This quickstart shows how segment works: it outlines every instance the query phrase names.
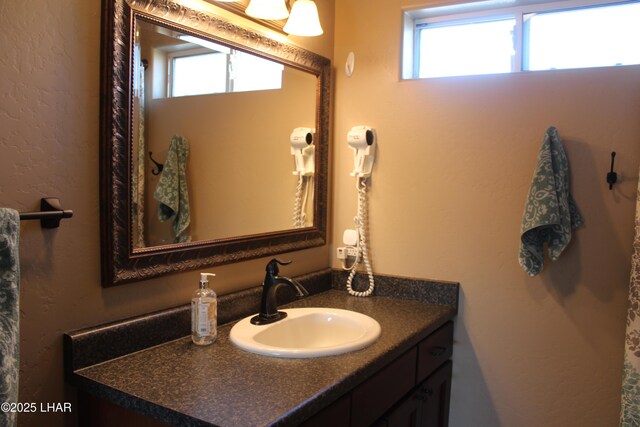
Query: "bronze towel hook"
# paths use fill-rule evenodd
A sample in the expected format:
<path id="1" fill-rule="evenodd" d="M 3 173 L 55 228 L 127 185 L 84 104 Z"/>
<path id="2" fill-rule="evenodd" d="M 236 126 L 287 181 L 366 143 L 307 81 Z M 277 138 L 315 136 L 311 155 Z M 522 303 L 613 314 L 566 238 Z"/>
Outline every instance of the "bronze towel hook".
<path id="1" fill-rule="evenodd" d="M 159 175 L 163 170 L 164 165 L 154 160 L 152 156 L 152 152 L 150 150 L 149 155 L 149 156 L 152 162 L 156 165 L 156 169 L 154 169 L 151 171 L 153 175 Z"/>
<path id="2" fill-rule="evenodd" d="M 611 169 L 609 173 L 608 172 L 606 177 L 607 181 L 608 185 L 609 183 L 609 188 L 611 191 L 613 186 L 617 181 L 617 175 L 614 171 L 614 162 L 616 154 L 615 150 L 614 152 L 611 152 Z"/>

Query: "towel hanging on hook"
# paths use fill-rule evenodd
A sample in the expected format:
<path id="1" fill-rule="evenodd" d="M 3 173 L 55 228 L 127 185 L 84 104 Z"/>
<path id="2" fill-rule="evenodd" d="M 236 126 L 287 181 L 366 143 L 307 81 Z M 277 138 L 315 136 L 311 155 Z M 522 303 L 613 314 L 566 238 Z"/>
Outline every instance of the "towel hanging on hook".
<path id="1" fill-rule="evenodd" d="M 555 261 L 568 245 L 571 240 L 573 230 L 583 224 L 583 219 L 569 189 L 569 163 L 556 128 L 551 125 L 545 134 L 544 140 L 539 152 L 536 166 L 527 198 L 521 228 L 520 248 L 518 259 L 521 266 L 530 276 L 534 276 L 542 272 L 544 261 L 544 248 L 546 247 L 550 259 Z"/>

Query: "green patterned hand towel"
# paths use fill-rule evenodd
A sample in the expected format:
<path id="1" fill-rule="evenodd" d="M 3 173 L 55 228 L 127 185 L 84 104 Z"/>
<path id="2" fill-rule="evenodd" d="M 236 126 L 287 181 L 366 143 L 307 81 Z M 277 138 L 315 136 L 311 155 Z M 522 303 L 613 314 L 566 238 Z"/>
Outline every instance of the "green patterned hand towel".
<path id="1" fill-rule="evenodd" d="M 173 135 L 165 162 L 158 185 L 154 193 L 154 199 L 159 202 L 158 219 L 163 222 L 169 219 L 173 218 L 174 243 L 178 243 L 190 241 L 190 236 L 184 232 L 190 224 L 190 212 L 189 199 L 186 175 L 186 166 L 189 153 L 189 148 L 187 140 L 178 135 Z"/>
<path id="2" fill-rule="evenodd" d="M 20 221 L 18 212 L 12 209 L 0 208 L 0 398 L 1 402 L 18 403 L 19 349 L 19 252 L 18 248 L 19 244 Z M 16 412 L 2 411 L 0 415 L 0 426 L 16 426 Z"/>
<path id="3" fill-rule="evenodd" d="M 555 127 L 550 127 L 547 131 L 541 147 L 526 204 L 521 227 L 521 242 L 519 254 L 519 262 L 522 267 L 530 276 L 535 276 L 543 270 L 543 259 L 544 243 L 547 243 L 549 256 L 552 260 L 556 260 L 570 242 L 572 230 L 583 224 L 583 220 L 575 202 L 569 190 L 569 172 L 568 161 L 557 131 Z"/>

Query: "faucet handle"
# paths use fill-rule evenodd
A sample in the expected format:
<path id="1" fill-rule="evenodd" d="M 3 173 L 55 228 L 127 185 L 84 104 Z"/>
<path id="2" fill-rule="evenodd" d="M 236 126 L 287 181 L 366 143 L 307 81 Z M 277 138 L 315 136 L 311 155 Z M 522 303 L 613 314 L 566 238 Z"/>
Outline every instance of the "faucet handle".
<path id="1" fill-rule="evenodd" d="M 291 263 L 293 261 L 284 261 L 274 258 L 272 260 L 267 263 L 266 269 L 267 273 L 274 275 L 276 275 L 279 273 L 279 269 L 278 264 L 281 265 L 287 265 Z"/>

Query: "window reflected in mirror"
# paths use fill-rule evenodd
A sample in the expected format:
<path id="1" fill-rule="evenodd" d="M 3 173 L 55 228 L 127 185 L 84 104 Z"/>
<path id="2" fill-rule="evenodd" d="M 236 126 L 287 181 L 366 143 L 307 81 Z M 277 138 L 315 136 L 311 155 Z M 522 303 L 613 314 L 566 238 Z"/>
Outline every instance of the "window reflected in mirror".
<path id="1" fill-rule="evenodd" d="M 164 80 L 168 81 L 167 90 L 167 97 L 172 97 L 232 92 L 255 91 L 260 90 L 281 89 L 284 66 L 275 62 L 212 42 L 188 35 L 180 35 L 176 37 L 186 43 L 179 45 L 172 44 L 169 48 L 159 49 L 167 51 L 166 56 L 154 51 L 153 56 L 167 59 L 158 72 L 167 75 L 155 80 Z M 158 88 L 157 95 L 162 95 L 162 88 Z"/>

